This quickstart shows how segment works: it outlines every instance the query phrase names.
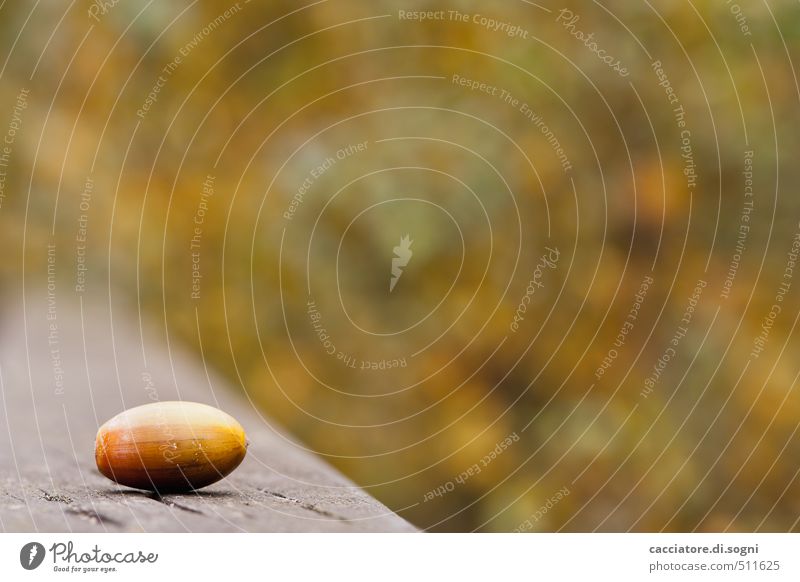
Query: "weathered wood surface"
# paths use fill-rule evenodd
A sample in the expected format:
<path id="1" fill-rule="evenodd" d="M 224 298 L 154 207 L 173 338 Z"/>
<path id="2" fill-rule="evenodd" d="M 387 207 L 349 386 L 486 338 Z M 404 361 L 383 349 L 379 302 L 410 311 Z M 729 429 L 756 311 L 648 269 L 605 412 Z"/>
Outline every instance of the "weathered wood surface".
<path id="1" fill-rule="evenodd" d="M 19 303 L 4 306 L 0 327 L 0 530 L 11 532 L 36 531 L 114 532 L 121 531 L 179 532 L 245 531 L 308 532 L 414 531 L 413 527 L 283 434 L 221 380 L 205 370 L 204 364 L 163 339 L 140 331 L 137 319 L 117 309 L 111 311 L 100 302 L 67 305 L 59 301 L 54 312 L 49 311 L 46 294 L 29 296 L 25 310 Z M 94 463 L 94 439 L 99 424 L 124 409 L 154 400 L 190 400 L 212 404 L 230 413 L 245 426 L 251 445 L 246 460 L 230 477 L 199 492 L 161 497 L 117 486 L 99 474 Z M 57 384 L 58 367 L 63 368 L 63 391 Z"/>

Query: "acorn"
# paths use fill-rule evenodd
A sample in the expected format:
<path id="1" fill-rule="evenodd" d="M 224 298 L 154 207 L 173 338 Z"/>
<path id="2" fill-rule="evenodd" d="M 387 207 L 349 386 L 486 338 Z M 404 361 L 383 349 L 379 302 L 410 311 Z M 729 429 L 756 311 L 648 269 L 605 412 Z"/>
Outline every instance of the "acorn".
<path id="1" fill-rule="evenodd" d="M 119 484 L 134 488 L 162 493 L 186 492 L 204 487 L 220 480 L 232 472 L 244 459 L 248 443 L 243 427 L 229 415 L 211 406 L 190 402 L 158 402 L 129 409 L 117 415 L 100 427 L 96 439 L 95 458 L 98 469 L 105 476 Z"/>

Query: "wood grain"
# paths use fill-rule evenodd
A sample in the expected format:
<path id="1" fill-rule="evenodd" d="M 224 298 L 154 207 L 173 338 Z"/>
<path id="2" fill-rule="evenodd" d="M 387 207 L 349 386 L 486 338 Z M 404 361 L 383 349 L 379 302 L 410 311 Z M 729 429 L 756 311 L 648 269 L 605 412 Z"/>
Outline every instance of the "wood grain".
<path id="1" fill-rule="evenodd" d="M 417 530 L 286 435 L 199 361 L 151 330 L 141 333 L 137 318 L 125 309 L 110 309 L 104 300 L 61 301 L 54 307 L 44 292 L 4 305 L 0 326 L 0 531 L 107 532 L 130 531 L 165 532 L 408 532 Z M 99 474 L 94 462 L 94 439 L 99 426 L 124 409 L 154 401 L 193 400 L 225 410 L 243 425 L 250 441 L 248 456 L 231 476 L 198 492 L 162 496 L 118 486 Z"/>

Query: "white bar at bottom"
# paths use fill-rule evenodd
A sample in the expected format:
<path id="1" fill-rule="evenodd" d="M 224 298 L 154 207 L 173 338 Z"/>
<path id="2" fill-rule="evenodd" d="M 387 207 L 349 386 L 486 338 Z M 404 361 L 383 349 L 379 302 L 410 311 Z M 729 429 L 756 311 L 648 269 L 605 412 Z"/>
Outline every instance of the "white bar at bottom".
<path id="1" fill-rule="evenodd" d="M 0 580 L 85 580 L 133 581 L 173 579 L 182 582 L 236 582 L 246 580 L 283 580 L 410 581 L 439 579 L 460 581 L 483 580 L 628 580 L 769 581 L 800 580 L 800 538 L 793 534 L 365 534 L 39 534 L 0 534 Z M 46 554 L 35 569 L 25 569 L 38 561 L 41 546 Z"/>

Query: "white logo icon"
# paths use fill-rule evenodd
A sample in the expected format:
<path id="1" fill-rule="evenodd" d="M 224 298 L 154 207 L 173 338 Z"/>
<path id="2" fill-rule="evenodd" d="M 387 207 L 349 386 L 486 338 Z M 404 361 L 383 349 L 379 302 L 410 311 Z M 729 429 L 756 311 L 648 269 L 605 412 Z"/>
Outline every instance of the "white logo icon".
<path id="1" fill-rule="evenodd" d="M 403 269 L 408 265 L 413 255 L 411 248 L 413 242 L 410 238 L 410 235 L 406 235 L 400 239 L 400 244 L 393 249 L 395 256 L 392 260 L 392 274 L 390 282 L 390 293 L 393 291 L 403 273 Z"/>

